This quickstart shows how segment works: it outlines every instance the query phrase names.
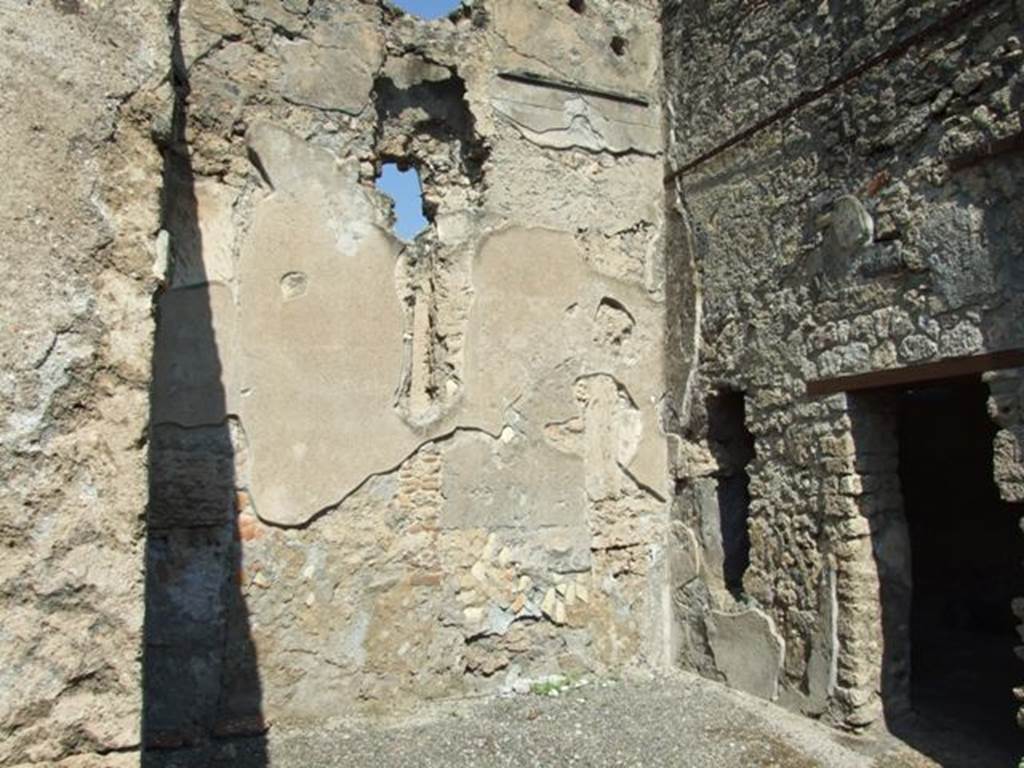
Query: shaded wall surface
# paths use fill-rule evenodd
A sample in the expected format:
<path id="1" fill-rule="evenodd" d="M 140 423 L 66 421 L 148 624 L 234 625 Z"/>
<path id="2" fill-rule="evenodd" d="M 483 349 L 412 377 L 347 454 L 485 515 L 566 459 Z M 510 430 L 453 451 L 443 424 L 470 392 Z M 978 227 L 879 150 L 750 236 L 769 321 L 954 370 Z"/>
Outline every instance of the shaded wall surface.
<path id="1" fill-rule="evenodd" d="M 679 491 L 674 516 L 692 536 L 701 561 L 691 583 L 675 591 L 683 665 L 848 726 L 860 727 L 881 721 L 884 698 L 907 677 L 893 661 L 895 643 L 885 647 L 880 594 L 910 588 L 890 579 L 901 567 L 887 560 L 904 532 L 892 416 L 845 395 L 806 397 L 806 382 L 1024 346 L 1022 312 L 1021 98 L 1022 94 L 1021 5 L 1008 2 L 894 2 L 668 3 L 665 21 L 666 82 L 674 113 L 669 154 L 678 214 L 691 230 L 687 245 L 698 268 L 700 363 L 676 469 Z M 750 563 L 739 598 L 725 590 L 717 558 L 715 486 L 723 472 L 722 457 L 700 409 L 706 394 L 722 387 L 746 393 L 746 424 L 754 437 L 756 456 L 748 467 Z M 994 475 L 1006 502 L 1020 497 L 1019 375 L 1011 370 L 990 376 L 990 411 L 1000 429 L 995 438 Z"/>

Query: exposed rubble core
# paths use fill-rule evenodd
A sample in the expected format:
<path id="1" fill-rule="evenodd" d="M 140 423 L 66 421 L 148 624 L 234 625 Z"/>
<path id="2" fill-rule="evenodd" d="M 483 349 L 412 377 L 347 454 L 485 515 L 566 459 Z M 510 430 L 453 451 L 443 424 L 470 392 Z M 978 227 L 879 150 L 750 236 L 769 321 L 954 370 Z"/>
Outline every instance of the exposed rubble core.
<path id="1" fill-rule="evenodd" d="M 127 765 L 224 737 L 252 736 L 255 754 L 270 722 L 317 723 L 336 715 L 402 713 L 423 700 L 520 690 L 553 675 L 617 676 L 681 667 L 855 733 L 887 728 L 939 760 L 949 738 L 989 745 L 977 764 L 1024 752 L 1019 733 L 988 729 L 1014 720 L 1024 606 L 1020 513 L 1024 498 L 1024 201 L 1021 196 L 1024 5 L 1020 0 L 777 1 L 467 0 L 448 17 L 427 21 L 380 0 L 31 0 L 25 9 L 0 8 L 0 57 L 12 86 L 0 94 L 2 157 L 13 181 L 0 192 L 4 276 L 1 409 L 0 764 Z M 375 185 L 387 165 L 418 172 L 426 227 L 407 243 L 394 234 L 392 202 Z M 984 655 L 985 693 L 964 693 L 944 651 L 963 669 Z M 954 689 L 932 732 L 910 717 Z"/>

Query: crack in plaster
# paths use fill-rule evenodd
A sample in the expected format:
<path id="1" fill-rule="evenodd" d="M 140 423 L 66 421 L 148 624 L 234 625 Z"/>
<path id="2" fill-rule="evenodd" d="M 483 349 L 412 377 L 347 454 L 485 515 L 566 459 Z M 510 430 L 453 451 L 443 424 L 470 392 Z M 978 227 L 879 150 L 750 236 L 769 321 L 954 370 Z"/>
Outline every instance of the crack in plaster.
<path id="1" fill-rule="evenodd" d="M 495 441 L 500 441 L 502 432 L 508 425 L 504 425 L 497 435 L 483 428 L 475 427 L 457 426 L 442 434 L 424 440 L 398 462 L 389 468 L 371 473 L 365 477 L 349 491 L 343 494 L 339 500 L 315 512 L 305 521 L 293 524 L 287 524 L 267 519 L 260 515 L 255 499 L 252 499 L 253 510 L 262 523 L 268 526 L 284 530 L 306 530 L 328 515 L 340 509 L 346 501 L 368 485 L 372 480 L 395 473 L 406 463 L 427 446 L 434 444 L 443 444 L 452 440 L 461 434 L 481 434 Z"/>

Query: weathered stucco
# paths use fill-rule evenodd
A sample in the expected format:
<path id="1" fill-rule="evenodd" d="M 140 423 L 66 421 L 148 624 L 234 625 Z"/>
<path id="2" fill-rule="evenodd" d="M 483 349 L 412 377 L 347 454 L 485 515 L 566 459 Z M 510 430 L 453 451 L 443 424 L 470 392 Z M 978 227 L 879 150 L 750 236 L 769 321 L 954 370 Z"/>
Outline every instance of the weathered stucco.
<path id="1" fill-rule="evenodd" d="M 0 11 L 2 161 L 11 181 L 0 194 L 2 317 L 0 563 L 0 764 L 129 765 L 148 747 L 173 750 L 220 736 L 261 735 L 269 722 L 319 721 L 341 714 L 402 711 L 425 699 L 522 689 L 553 674 L 615 675 L 680 666 L 849 729 L 872 727 L 907 696 L 908 549 L 891 399 L 869 392 L 808 396 L 808 382 L 1024 347 L 1020 150 L 1024 9 L 1021 3 L 888 0 L 874 3 L 474 0 L 446 19 L 426 23 L 377 0 L 43 0 Z M 985 370 L 993 432 L 993 480 L 1005 502 L 1024 502 L 1023 369 Z M 418 170 L 429 227 L 411 243 L 395 237 L 390 204 L 374 185 L 386 162 Z"/>
<path id="2" fill-rule="evenodd" d="M 108 2 L 80 14 L 78 2 L 6 4 L 0 10 L 0 64 L 6 82 L 0 94 L 0 161 L 8 179 L 0 193 L 0 268 L 6 288 L 0 301 L 0 498 L 0 764 L 51 763 L 70 753 L 130 748 L 139 744 L 140 669 L 138 662 L 143 616 L 142 555 L 146 498 L 145 449 L 152 325 L 150 313 L 152 242 L 160 224 L 161 157 L 152 136 L 169 113 L 170 91 L 163 82 L 170 54 L 164 2 Z"/>
<path id="3" fill-rule="evenodd" d="M 663 283 L 660 47 L 655 4 L 593 4 L 581 15 L 562 2 L 478 3 L 447 20 L 424 24 L 376 3 L 330 4 L 286 11 L 280 19 L 206 0 L 184 3 L 175 21 L 185 68 L 179 74 L 179 140 L 162 240 L 169 252 L 154 378 L 149 604 L 147 723 L 151 743 L 172 747 L 224 729 L 258 731 L 264 719 L 317 719 L 328 713 L 400 707 L 419 699 L 506 688 L 555 673 L 649 668 L 666 663 L 671 620 L 665 584 L 669 497 Z M 385 160 L 417 167 L 431 226 L 412 244 L 391 235 L 387 204 L 372 185 Z M 168 661 L 192 653 L 196 679 Z"/>

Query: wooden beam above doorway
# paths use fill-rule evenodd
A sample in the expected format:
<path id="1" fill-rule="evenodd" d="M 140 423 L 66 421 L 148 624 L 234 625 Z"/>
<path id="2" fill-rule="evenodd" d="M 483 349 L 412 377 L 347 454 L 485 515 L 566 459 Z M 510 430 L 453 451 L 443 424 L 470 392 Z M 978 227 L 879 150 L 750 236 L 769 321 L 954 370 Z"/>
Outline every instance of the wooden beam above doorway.
<path id="1" fill-rule="evenodd" d="M 811 380 L 806 385 L 807 396 L 821 396 L 860 390 L 913 385 L 939 380 L 980 374 L 984 372 L 1024 366 L 1024 349 L 1013 349 L 968 356 L 947 358 L 933 362 L 860 374 Z"/>

